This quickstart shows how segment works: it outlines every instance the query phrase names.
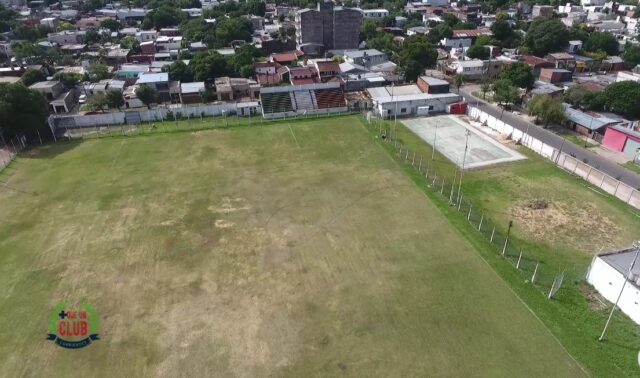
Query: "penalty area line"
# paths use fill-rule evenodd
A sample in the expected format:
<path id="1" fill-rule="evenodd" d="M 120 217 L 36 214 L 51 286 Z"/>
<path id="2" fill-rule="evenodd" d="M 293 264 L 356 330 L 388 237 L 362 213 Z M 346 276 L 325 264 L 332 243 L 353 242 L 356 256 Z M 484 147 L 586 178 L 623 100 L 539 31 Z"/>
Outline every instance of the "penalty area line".
<path id="1" fill-rule="evenodd" d="M 300 144 L 299 144 L 295 135 L 289 123 L 287 125 L 294 140 L 298 148 L 301 148 Z"/>

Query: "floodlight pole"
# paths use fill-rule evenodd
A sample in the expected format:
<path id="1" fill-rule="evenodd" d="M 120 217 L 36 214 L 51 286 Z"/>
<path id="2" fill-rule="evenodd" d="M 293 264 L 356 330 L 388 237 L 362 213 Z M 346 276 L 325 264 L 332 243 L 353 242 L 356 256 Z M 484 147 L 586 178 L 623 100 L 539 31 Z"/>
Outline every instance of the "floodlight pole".
<path id="1" fill-rule="evenodd" d="M 598 340 L 603 341 L 607 330 L 613 315 L 617 307 L 627 283 L 627 281 L 631 273 L 640 254 L 640 241 L 633 243 L 636 251 L 634 258 L 629 268 L 627 273 L 624 277 L 623 283 L 618 296 L 610 313 L 604 327 L 601 335 Z"/>
<path id="2" fill-rule="evenodd" d="M 435 128 L 434 139 L 432 149 L 432 154 L 431 158 L 432 162 L 434 160 L 436 144 L 437 134 L 438 127 L 438 123 L 437 122 Z"/>
<path id="3" fill-rule="evenodd" d="M 468 141 L 470 133 L 469 130 L 466 130 L 466 135 L 465 148 L 462 161 L 461 172 L 459 183 L 457 197 L 457 201 L 459 202 L 460 201 L 461 189 L 462 178 L 465 165 L 466 156 L 468 148 Z"/>

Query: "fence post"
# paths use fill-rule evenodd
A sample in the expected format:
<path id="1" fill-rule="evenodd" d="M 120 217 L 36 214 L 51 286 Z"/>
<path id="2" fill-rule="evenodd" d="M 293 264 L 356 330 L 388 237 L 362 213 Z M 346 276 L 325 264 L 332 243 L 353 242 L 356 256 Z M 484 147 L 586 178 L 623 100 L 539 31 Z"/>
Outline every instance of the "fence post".
<path id="1" fill-rule="evenodd" d="M 481 215 L 481 219 L 479 223 L 478 230 L 479 231 L 481 231 L 483 220 L 484 216 L 483 212 Z"/>
<path id="2" fill-rule="evenodd" d="M 461 204 L 463 199 L 462 195 L 461 195 L 458 200 L 458 206 L 457 208 L 459 212 L 461 208 Z"/>
<path id="3" fill-rule="evenodd" d="M 537 271 L 539 266 L 539 261 L 538 263 L 537 261 L 536 266 L 532 275 L 531 281 L 532 285 L 535 281 L 537 275 Z"/>
<path id="4" fill-rule="evenodd" d="M 490 239 L 490 242 L 491 244 L 494 238 L 495 230 L 495 226 L 494 224 L 492 231 Z"/>
<path id="5" fill-rule="evenodd" d="M 523 251 L 521 248 L 518 260 L 516 265 L 516 269 L 519 269 L 520 264 L 523 252 Z"/>
<path id="6" fill-rule="evenodd" d="M 412 168 L 414 165 L 416 152 L 414 150 L 412 161 Z"/>
<path id="7" fill-rule="evenodd" d="M 470 204 L 469 212 L 468 213 L 467 220 L 470 221 L 470 218 L 472 210 L 472 205 Z"/>
<path id="8" fill-rule="evenodd" d="M 408 155 L 409 151 L 408 148 L 407 148 L 405 156 L 405 163 L 408 159 Z"/>
<path id="9" fill-rule="evenodd" d="M 422 159 L 422 155 L 420 155 L 420 159 L 419 164 L 418 171 L 421 172 Z"/>
<path id="10" fill-rule="evenodd" d="M 442 184 L 440 192 L 442 195 L 443 193 L 445 181 L 444 183 L 444 177 L 442 180 Z"/>

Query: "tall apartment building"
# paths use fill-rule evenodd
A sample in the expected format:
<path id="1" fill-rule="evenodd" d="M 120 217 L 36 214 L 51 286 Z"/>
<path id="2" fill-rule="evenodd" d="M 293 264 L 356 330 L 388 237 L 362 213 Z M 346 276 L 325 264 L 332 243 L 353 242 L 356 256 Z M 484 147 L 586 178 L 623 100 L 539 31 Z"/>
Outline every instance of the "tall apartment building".
<path id="1" fill-rule="evenodd" d="M 330 1 L 323 1 L 318 3 L 317 8 L 312 10 L 308 8 L 297 11 L 295 16 L 296 36 L 297 48 L 308 55 L 318 55 L 327 50 L 357 49 L 359 45 L 359 36 L 363 18 L 362 12 L 357 9 L 345 8 L 336 6 Z"/>

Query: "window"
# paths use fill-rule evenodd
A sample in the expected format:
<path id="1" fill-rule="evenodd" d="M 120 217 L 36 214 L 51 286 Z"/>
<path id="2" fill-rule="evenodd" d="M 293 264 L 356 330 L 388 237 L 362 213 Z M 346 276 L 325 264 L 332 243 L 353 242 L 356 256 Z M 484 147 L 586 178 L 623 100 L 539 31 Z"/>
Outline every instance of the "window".
<path id="1" fill-rule="evenodd" d="M 430 111 L 434 110 L 434 106 L 430 105 L 428 107 L 429 112 Z"/>
<path id="2" fill-rule="evenodd" d="M 406 108 L 401 108 L 400 112 L 403 113 L 407 112 L 406 111 Z"/>

